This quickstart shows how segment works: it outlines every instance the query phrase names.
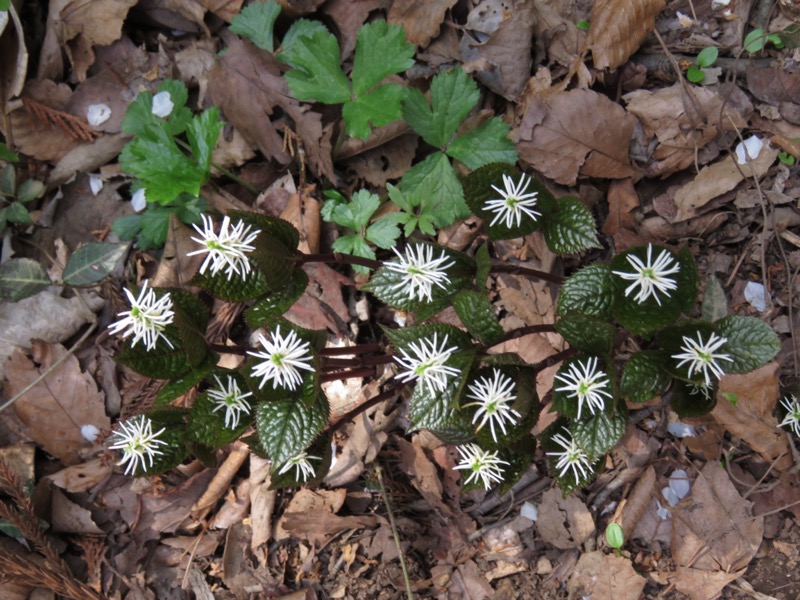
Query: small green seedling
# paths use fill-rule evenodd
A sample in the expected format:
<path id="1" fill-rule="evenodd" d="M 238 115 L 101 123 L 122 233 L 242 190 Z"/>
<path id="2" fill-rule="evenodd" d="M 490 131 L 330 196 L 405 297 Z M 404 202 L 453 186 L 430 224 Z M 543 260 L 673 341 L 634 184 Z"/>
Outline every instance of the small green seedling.
<path id="1" fill-rule="evenodd" d="M 776 49 L 782 49 L 784 45 L 781 36 L 776 33 L 767 34 L 763 29 L 757 28 L 750 32 L 745 38 L 743 44 L 744 50 L 750 53 L 757 53 L 764 49 L 768 43 L 772 43 Z"/>
<path id="2" fill-rule="evenodd" d="M 704 69 L 714 64 L 718 57 L 718 48 L 711 46 L 705 48 L 698 54 L 694 65 L 690 66 L 687 72 L 687 79 L 693 83 L 703 83 L 706 77 L 706 73 Z"/>
<path id="3" fill-rule="evenodd" d="M 795 157 L 789 153 L 785 151 L 780 151 L 778 155 L 780 162 L 788 166 L 793 166 L 796 161 Z"/>
<path id="4" fill-rule="evenodd" d="M 590 28 L 590 21 L 586 20 L 579 20 L 576 24 L 576 25 L 579 30 L 588 31 Z"/>
<path id="5" fill-rule="evenodd" d="M 25 204 L 41 197 L 45 190 L 44 184 L 40 181 L 30 178 L 18 186 L 16 180 L 16 169 L 12 163 L 19 160 L 18 156 L 4 145 L 0 143 L 0 158 L 9 161 L 0 173 L 0 234 L 4 232 L 9 223 L 24 225 L 29 225 L 33 223 Z"/>
<path id="6" fill-rule="evenodd" d="M 624 533 L 622 527 L 617 523 L 613 522 L 608 524 L 605 533 L 606 540 L 610 547 L 615 550 L 615 554 L 619 555 L 624 542 Z"/>

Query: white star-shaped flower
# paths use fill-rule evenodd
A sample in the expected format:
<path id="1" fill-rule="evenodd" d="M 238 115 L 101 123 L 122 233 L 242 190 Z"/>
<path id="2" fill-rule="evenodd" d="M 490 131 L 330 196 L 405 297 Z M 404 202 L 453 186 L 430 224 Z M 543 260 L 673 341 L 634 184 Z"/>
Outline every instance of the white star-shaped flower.
<path id="1" fill-rule="evenodd" d="M 278 387 L 293 390 L 302 383 L 301 369 L 313 372 L 314 368 L 307 363 L 312 361 L 309 344 L 298 337 L 296 332 L 292 330 L 285 337 L 281 335 L 279 325 L 271 335 L 271 341 L 267 340 L 261 333 L 258 334 L 259 340 L 266 352 L 247 352 L 252 356 L 264 360 L 252 367 L 252 376 L 262 378 L 258 388 L 263 387 L 268 381 L 272 380 L 274 390 Z"/>
<path id="2" fill-rule="evenodd" d="M 602 411 L 605 407 L 604 396 L 612 400 L 612 396 L 607 390 L 609 386 L 609 381 L 606 373 L 598 369 L 598 357 L 592 357 L 585 362 L 577 361 L 569 365 L 566 373 L 560 373 L 556 374 L 556 380 L 564 385 L 554 391 L 567 392 L 570 398 L 575 397 L 578 401 L 578 409 L 577 418 L 580 419 L 584 402 L 588 405 L 589 411 L 594 415 L 596 410 Z"/>
<path id="3" fill-rule="evenodd" d="M 152 430 L 152 421 L 144 415 L 138 415 L 125 422 L 121 423 L 117 432 L 113 433 L 110 439 L 112 443 L 109 448 L 113 450 L 119 450 L 123 453 L 122 460 L 115 464 L 119 466 L 127 464 L 124 475 L 131 475 L 137 471 L 145 472 L 147 468 L 153 466 L 154 457 L 164 453 L 157 448 L 168 444 L 157 437 L 165 431 L 164 427 L 155 433 Z"/>
<path id="4" fill-rule="evenodd" d="M 407 371 L 398 375 L 400 381 L 418 380 L 418 382 L 426 387 L 431 395 L 444 391 L 447 387 L 449 378 L 460 375 L 460 370 L 445 364 L 458 347 L 446 348 L 449 336 L 445 335 L 441 345 L 438 344 L 438 334 L 434 333 L 432 340 L 427 338 L 421 339 L 418 344 L 413 342 L 408 344 L 411 354 L 400 348 L 401 357 L 394 358 Z"/>
<path id="5" fill-rule="evenodd" d="M 321 457 L 311 456 L 304 452 L 303 452 L 289 459 L 281 468 L 278 472 L 278 476 L 287 472 L 294 466 L 296 470 L 295 477 L 299 482 L 300 478 L 304 482 L 315 476 L 315 471 L 310 462 L 312 460 L 322 461 Z"/>
<path id="6" fill-rule="evenodd" d="M 409 298 L 421 301 L 432 301 L 432 290 L 433 284 L 445 290 L 445 284 L 451 282 L 445 270 L 454 265 L 453 261 L 448 262 L 449 259 L 443 250 L 438 258 L 433 258 L 433 246 L 425 244 L 417 244 L 413 247 L 407 246 L 404 256 L 396 248 L 392 249 L 398 257 L 398 261 L 391 261 L 384 263 L 384 267 L 389 270 L 398 273 L 402 276 L 401 281 L 392 287 L 395 289 L 405 290 Z"/>
<path id="7" fill-rule="evenodd" d="M 164 333 L 166 326 L 172 323 L 174 318 L 173 305 L 169 293 L 165 293 L 157 299 L 154 289 L 148 289 L 148 283 L 145 279 L 137 298 L 127 289 L 123 289 L 130 300 L 131 310 L 121 312 L 117 316 L 122 318 L 109 326 L 111 335 L 121 332 L 123 338 L 134 335 L 131 346 L 135 346 L 139 341 L 143 340 L 148 350 L 154 349 L 159 338 L 163 338 L 170 348 L 175 348 Z"/>
<path id="8" fill-rule="evenodd" d="M 508 465 L 511 464 L 498 458 L 498 452 L 485 451 L 476 444 L 472 443 L 456 447 L 461 457 L 461 461 L 453 468 L 456 470 L 466 470 L 470 472 L 463 485 L 467 485 L 474 481 L 481 480 L 486 490 L 489 490 L 494 483 L 499 483 L 503 481 L 503 470 L 500 465 Z"/>
<path id="9" fill-rule="evenodd" d="M 710 387 L 712 383 L 711 374 L 720 379 L 725 373 L 718 361 L 723 360 L 733 362 L 729 354 L 714 353 L 727 342 L 727 339 L 712 332 L 707 342 L 703 341 L 702 333 L 698 331 L 696 340 L 688 336 L 682 336 L 683 344 L 680 349 L 684 352 L 671 357 L 680 361 L 676 366 L 681 367 L 688 363 L 688 375 L 691 379 L 695 373 L 702 373 L 706 387 Z"/>
<path id="10" fill-rule="evenodd" d="M 198 272 L 204 274 L 209 267 L 211 276 L 215 275 L 224 268 L 229 281 L 235 275 L 245 277 L 250 271 L 251 267 L 247 255 L 256 248 L 252 245 L 261 230 L 250 231 L 251 227 L 240 220 L 233 228 L 230 227 L 231 221 L 228 216 L 224 216 L 219 234 L 215 233 L 214 221 L 209 216 L 202 214 L 203 228 L 193 225 L 196 231 L 201 234 L 201 238 L 191 237 L 192 240 L 202 245 L 202 249 L 187 253 L 191 256 L 208 253 Z"/>
<path id="11" fill-rule="evenodd" d="M 653 244 L 648 244 L 646 264 L 641 259 L 633 254 L 629 254 L 625 257 L 635 271 L 631 273 L 622 271 L 613 271 L 613 273 L 628 281 L 633 281 L 625 290 L 625 296 L 629 295 L 638 287 L 640 288 L 634 299 L 639 303 L 645 302 L 650 296 L 654 297 L 660 307 L 661 301 L 658 294 L 661 293 L 668 297 L 672 296 L 671 291 L 677 289 L 677 284 L 675 279 L 668 277 L 680 272 L 680 266 L 667 250 L 662 250 L 654 263 L 652 259 Z"/>
<path id="12" fill-rule="evenodd" d="M 796 396 L 791 395 L 786 397 L 781 401 L 781 405 L 787 410 L 787 413 L 780 425 L 781 427 L 789 425 L 796 435 L 800 438 L 800 402 Z"/>
<path id="13" fill-rule="evenodd" d="M 216 375 L 214 377 L 217 383 L 218 387 L 207 390 L 208 395 L 214 402 L 215 406 L 211 411 L 215 413 L 223 409 L 225 410 L 225 427 L 233 430 L 238 426 L 241 413 L 250 414 L 250 407 L 245 398 L 253 395 L 252 392 L 242 393 L 235 378 L 229 375 L 227 377 L 227 387 L 219 379 Z"/>
<path id="14" fill-rule="evenodd" d="M 493 185 L 493 189 L 500 194 L 502 198 L 487 200 L 484 205 L 484 210 L 496 214 L 490 223 L 490 227 L 501 221 L 505 221 L 506 227 L 511 228 L 520 226 L 523 213 L 534 221 L 542 214 L 533 209 L 537 204 L 538 192 L 525 193 L 532 179 L 528 176 L 522 173 L 519 183 L 515 183 L 511 177 L 503 174 L 504 191 Z"/>
<path id="15" fill-rule="evenodd" d="M 505 422 L 513 426 L 522 416 L 510 406 L 517 398 L 514 394 L 515 382 L 509 377 L 505 375 L 498 369 L 494 369 L 492 378 L 482 377 L 468 387 L 467 397 L 476 400 L 463 406 L 465 407 L 478 406 L 472 421 L 473 425 L 478 419 L 482 420 L 475 431 L 479 431 L 488 421 L 493 441 L 497 442 L 495 424 L 499 425 L 502 433 L 506 434 Z"/>
<path id="16" fill-rule="evenodd" d="M 577 484 L 583 479 L 588 478 L 592 471 L 592 467 L 587 455 L 574 439 L 571 433 L 567 428 L 563 428 L 566 435 L 560 433 L 553 436 L 552 441 L 561 446 L 565 450 L 562 452 L 547 452 L 546 454 L 555 458 L 555 467 L 559 472 L 559 477 L 563 478 L 568 471 L 572 470 Z"/>

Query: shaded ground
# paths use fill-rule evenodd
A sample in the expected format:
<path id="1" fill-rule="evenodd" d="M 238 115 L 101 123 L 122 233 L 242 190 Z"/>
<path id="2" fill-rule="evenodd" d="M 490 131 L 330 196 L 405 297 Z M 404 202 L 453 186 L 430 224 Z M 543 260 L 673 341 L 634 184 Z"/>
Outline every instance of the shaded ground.
<path id="1" fill-rule="evenodd" d="M 31 580 L 54 590 L 82 597 L 167 598 L 405 598 L 401 551 L 415 595 L 425 598 L 637 598 L 681 598 L 795 598 L 800 596 L 800 501 L 796 439 L 778 427 L 776 404 L 798 381 L 796 343 L 800 226 L 798 170 L 800 76 L 790 34 L 783 49 L 742 52 L 745 36 L 758 27 L 771 32 L 797 26 L 792 2 L 742 1 L 712 8 L 711 3 L 538 0 L 474 3 L 450 0 L 414 1 L 287 1 L 278 32 L 299 16 L 322 19 L 340 33 L 345 61 L 351 60 L 357 30 L 368 17 L 382 16 L 405 26 L 419 63 L 402 81 L 423 88 L 436 70 L 460 63 L 483 83 L 480 108 L 509 122 L 524 171 L 536 174 L 555 194 L 578 196 L 596 216 L 603 248 L 579 259 L 553 256 L 537 234 L 492 245 L 495 257 L 562 275 L 648 240 L 691 249 L 699 266 L 705 307 L 715 314 L 758 315 L 780 334 L 783 348 L 773 362 L 751 374 L 724 378 L 717 407 L 710 415 L 690 421 L 693 436 L 680 437 L 666 397 L 631 407 L 631 425 L 595 482 L 565 500 L 551 481 L 541 448 L 534 454 L 531 467 L 510 494 L 461 493 L 453 450 L 426 433 L 407 435 L 406 402 L 393 398 L 359 415 L 336 432 L 337 463 L 320 489 L 269 491 L 269 464 L 238 443 L 219 454 L 217 470 L 192 462 L 151 480 L 123 477 L 103 443 L 117 419 L 151 407 L 159 384 L 116 366 L 106 326 L 124 306 L 120 283 L 147 278 L 166 286 L 189 280 L 199 263 L 185 258 L 191 230 L 175 221 L 163 253 L 132 250 L 110 280 L 80 300 L 58 289 L 0 309 L 0 329 L 10 360 L 5 363 L 4 401 L 16 395 L 86 335 L 72 356 L 0 417 L 3 457 L 18 477 L 36 486 L 29 511 L 46 520 L 53 552 L 31 531 L 27 549 L 8 537 L 0 547 L 5 599 L 33 597 Z M 31 208 L 35 226 L 14 228 L 2 252 L 35 258 L 54 272 L 81 243 L 105 239 L 114 218 L 131 213 L 129 180 L 119 173 L 120 121 L 135 93 L 169 76 L 186 81 L 198 108 L 217 103 L 228 123 L 216 159 L 263 193 L 257 196 L 219 176 L 202 193 L 217 210 L 250 207 L 293 222 L 310 250 L 327 250 L 336 232 L 318 216 L 328 179 L 348 193 L 363 186 L 381 193 L 425 153 L 421 141 L 406 128 L 388 125 L 363 144 L 336 141 L 341 124 L 337 110 L 317 105 L 301 108 L 253 93 L 253 77 L 234 78 L 259 51 L 235 38 L 226 25 L 243 4 L 184 1 L 169 3 L 95 1 L 81 6 L 51 1 L 49 21 L 27 6 L 18 25 L 3 32 L 4 138 L 24 156 L 19 175 L 47 181 L 47 194 Z M 312 284 L 289 318 L 307 328 L 328 330 L 332 339 L 365 336 L 396 317 L 350 286 L 350 272 L 322 267 L 308 269 Z M 555 292 L 550 285 L 506 274 L 492 277 L 489 292 L 505 330 L 555 321 Z M 17 95 L 83 121 L 88 106 L 102 100 L 113 114 L 86 142 L 17 100 Z M 329 386 L 333 422 L 384 389 L 389 372 Z M 507 342 L 506 348 L 535 363 L 564 348 L 560 337 L 547 334 Z M 439 243 L 470 253 L 478 246 L 475 220 L 469 219 L 439 232 Z M 687 82 L 684 74 L 700 50 L 718 46 L 720 55 L 701 86 Z M 224 340 L 235 328 L 241 309 L 217 305 L 212 328 Z M 603 531 L 612 519 L 622 524 L 627 540 L 619 558 L 604 544 Z M 735 148 L 753 134 L 766 144 L 748 165 L 736 163 Z M 692 492 L 666 514 L 664 489 L 689 480 Z M 10 57 L 22 55 L 15 32 L 24 31 L 31 60 L 27 70 Z M 94 444 L 80 437 L 80 426 L 91 422 L 102 432 Z M 100 172 L 107 183 L 97 195 L 90 190 L 89 174 Z M 537 380 L 542 397 L 551 388 L 554 367 Z M 394 536 L 385 499 L 391 507 L 399 535 Z M 576 25 L 585 19 L 593 25 L 588 35 Z M 457 322 L 447 310 L 438 320 Z"/>

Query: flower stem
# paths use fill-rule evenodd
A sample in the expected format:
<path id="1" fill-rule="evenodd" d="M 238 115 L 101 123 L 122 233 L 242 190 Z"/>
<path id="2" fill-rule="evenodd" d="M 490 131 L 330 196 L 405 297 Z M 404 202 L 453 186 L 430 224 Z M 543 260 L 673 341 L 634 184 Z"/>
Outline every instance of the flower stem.
<path id="1" fill-rule="evenodd" d="M 323 253 L 321 254 L 304 254 L 298 255 L 295 259 L 299 264 L 314 263 L 314 262 L 355 265 L 363 266 L 372 269 L 378 269 L 384 264 L 380 261 L 347 254 L 335 253 Z"/>
<path id="2" fill-rule="evenodd" d="M 555 324 L 540 324 L 520 328 L 508 332 L 496 342 L 484 348 L 487 349 L 498 345 L 505 342 L 535 333 L 547 333 L 556 332 Z"/>
<path id="3" fill-rule="evenodd" d="M 329 371 L 320 374 L 320 382 L 324 383 L 332 381 L 341 380 L 351 378 L 358 378 L 374 376 L 375 374 L 375 369 L 370 367 L 364 367 L 362 368 L 357 368 L 346 370 Z"/>
<path id="4" fill-rule="evenodd" d="M 406 385 L 406 382 L 398 382 L 379 394 L 378 394 L 352 410 L 346 413 L 327 428 L 327 433 L 333 433 L 360 414 L 372 407 L 392 397 L 400 394 Z"/>
<path id="5" fill-rule="evenodd" d="M 534 278 L 546 281 L 560 285 L 564 283 L 564 278 L 561 276 L 546 272 L 517 265 L 505 264 L 493 264 L 490 271 L 492 273 L 507 273 L 523 275 Z"/>

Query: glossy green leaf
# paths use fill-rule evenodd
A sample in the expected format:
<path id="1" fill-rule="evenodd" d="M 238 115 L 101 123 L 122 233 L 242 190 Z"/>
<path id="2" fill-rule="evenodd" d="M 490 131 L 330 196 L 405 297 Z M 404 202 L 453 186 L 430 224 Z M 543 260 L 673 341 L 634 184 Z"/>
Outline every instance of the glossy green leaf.
<path id="1" fill-rule="evenodd" d="M 726 373 L 745 373 L 759 368 L 774 358 L 780 349 L 780 340 L 772 328 L 762 321 L 754 317 L 728 316 L 715 323 L 718 334 L 728 339 L 723 351 L 729 354 L 733 361 L 724 363 L 723 368 Z"/>
<path id="2" fill-rule="evenodd" d="M 46 271 L 37 261 L 27 258 L 12 259 L 0 265 L 0 298 L 14 302 L 38 293 L 52 283 Z"/>
<path id="3" fill-rule="evenodd" d="M 604 320 L 610 320 L 614 303 L 614 278 L 609 267 L 601 264 L 593 264 L 583 268 L 570 276 L 565 280 L 559 292 L 557 310 L 557 314 L 561 316 L 572 313 L 580 313 L 595 316 Z"/>
<path id="4" fill-rule="evenodd" d="M 173 322 L 192 368 L 200 365 L 208 354 L 208 348 L 205 338 L 209 317 L 208 307 L 195 295 L 183 289 L 170 289 L 169 293 L 173 303 L 174 317 Z"/>
<path id="5" fill-rule="evenodd" d="M 663 352 L 650 350 L 633 353 L 625 363 L 620 383 L 620 393 L 628 400 L 638 403 L 647 401 L 664 392 L 670 383 L 671 379 L 664 369 L 667 363 L 667 358 Z"/>
<path id="6" fill-rule="evenodd" d="M 573 347 L 592 354 L 610 354 L 613 348 L 616 331 L 611 324 L 598 318 L 578 313 L 570 313 L 558 320 L 555 325 L 557 332 Z"/>
<path id="7" fill-rule="evenodd" d="M 245 320 L 250 327 L 255 329 L 276 321 L 297 301 L 306 289 L 309 280 L 307 274 L 301 270 L 296 270 L 292 274 L 287 284 L 282 288 L 276 290 L 257 300 L 245 313 Z"/>
<path id="8" fill-rule="evenodd" d="M 238 427 L 231 429 L 225 426 L 225 408 L 213 412 L 217 406 L 214 400 L 206 392 L 198 395 L 191 410 L 188 431 L 189 439 L 214 449 L 218 449 L 238 439 L 251 425 L 253 417 L 241 411 Z M 227 381 L 221 377 L 222 382 Z M 251 411 L 255 411 L 251 406 Z"/>
<path id="9" fill-rule="evenodd" d="M 453 297 L 453 306 L 457 314 L 472 336 L 484 345 L 490 345 L 498 341 L 503 336 L 504 332 L 498 321 L 491 303 L 485 294 L 464 289 Z"/>
<path id="10" fill-rule="evenodd" d="M 125 243 L 96 243 L 92 242 L 83 245 L 71 255 L 63 271 L 63 280 L 65 284 L 76 286 L 92 285 L 107 277 L 114 269 L 116 265 L 128 250 L 129 245 Z"/>
<path id="11" fill-rule="evenodd" d="M 329 416 L 329 407 L 327 399 L 317 386 L 305 384 L 304 391 L 302 398 L 265 402 L 259 405 L 256 412 L 256 426 L 261 443 L 275 465 L 282 464 L 306 449 L 327 424 Z"/>
<path id="12" fill-rule="evenodd" d="M 216 298 L 229 302 L 245 302 L 265 294 L 269 291 L 264 277 L 259 269 L 252 269 L 245 278 L 235 275 L 229 279 L 225 271 L 221 270 L 214 275 L 207 273 L 196 273 L 190 282 L 190 284 L 204 289 Z"/>
<path id="13" fill-rule="evenodd" d="M 459 382 L 453 380 L 445 391 L 431 395 L 425 386 L 416 386 L 409 402 L 409 432 L 425 429 L 433 431 L 447 443 L 465 443 L 473 438 L 472 428 L 464 413 L 458 409 L 454 396 L 458 392 Z"/>
<path id="14" fill-rule="evenodd" d="M 116 361 L 147 377 L 155 379 L 172 379 L 183 375 L 192 369 L 192 365 L 189 361 L 186 353 L 181 346 L 176 328 L 170 325 L 165 332 L 175 348 L 171 348 L 163 339 L 159 339 L 154 349 L 148 350 L 142 341 L 132 348 L 129 342 L 125 343 L 115 358 Z"/>
<path id="15" fill-rule="evenodd" d="M 593 248 L 601 248 L 597 237 L 594 219 L 590 211 L 578 198 L 564 197 L 554 202 L 542 198 L 539 203 L 542 215 L 542 229 L 545 241 L 552 252 L 560 254 L 575 254 Z"/>
<path id="16" fill-rule="evenodd" d="M 625 433 L 627 425 L 627 412 L 618 410 L 611 414 L 604 412 L 597 413 L 574 423 L 571 428 L 574 438 L 589 456 L 590 460 L 599 459 L 612 449 Z"/>
<path id="17" fill-rule="evenodd" d="M 510 131 L 508 125 L 500 118 L 495 116 L 488 119 L 476 128 L 461 135 L 448 146 L 446 152 L 450 156 L 458 160 L 473 170 L 491 163 L 516 163 L 518 156 L 515 145 L 508 137 Z"/>
<path id="18" fill-rule="evenodd" d="M 210 374 L 214 365 L 209 360 L 203 364 L 180 376 L 172 379 L 160 389 L 156 397 L 155 403 L 156 407 L 165 407 L 197 385 Z"/>

